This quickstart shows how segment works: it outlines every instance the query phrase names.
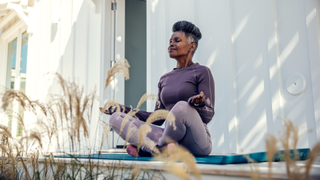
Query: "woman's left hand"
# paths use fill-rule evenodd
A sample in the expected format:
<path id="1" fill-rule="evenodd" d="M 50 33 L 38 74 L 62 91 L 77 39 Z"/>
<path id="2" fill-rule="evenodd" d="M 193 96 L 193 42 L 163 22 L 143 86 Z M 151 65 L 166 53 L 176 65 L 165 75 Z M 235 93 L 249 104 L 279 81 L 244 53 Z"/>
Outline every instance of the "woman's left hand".
<path id="1" fill-rule="evenodd" d="M 205 97 L 203 92 L 201 91 L 199 95 L 194 96 L 190 103 L 194 105 L 195 106 L 204 106 L 205 104 Z"/>

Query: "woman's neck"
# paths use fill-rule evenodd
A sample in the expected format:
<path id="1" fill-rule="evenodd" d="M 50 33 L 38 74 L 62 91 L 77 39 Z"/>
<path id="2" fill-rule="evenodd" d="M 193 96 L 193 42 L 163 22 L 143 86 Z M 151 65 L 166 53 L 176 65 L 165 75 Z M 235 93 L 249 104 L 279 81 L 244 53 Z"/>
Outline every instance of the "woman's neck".
<path id="1" fill-rule="evenodd" d="M 181 64 L 177 63 L 177 67 L 175 68 L 180 69 L 193 65 L 194 64 L 191 60 L 190 62 L 186 62 L 185 64 Z"/>
<path id="2" fill-rule="evenodd" d="M 175 59 L 177 60 L 177 67 L 175 68 L 179 69 L 187 67 L 194 64 L 192 60 L 192 57 L 188 57 L 186 58 L 179 58 Z"/>

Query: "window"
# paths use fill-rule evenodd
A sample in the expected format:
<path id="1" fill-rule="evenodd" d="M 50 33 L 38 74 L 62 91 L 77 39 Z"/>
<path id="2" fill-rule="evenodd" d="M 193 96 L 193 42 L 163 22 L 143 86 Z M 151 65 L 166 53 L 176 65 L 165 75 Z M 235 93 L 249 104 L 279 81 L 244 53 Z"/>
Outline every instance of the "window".
<path id="1" fill-rule="evenodd" d="M 27 63 L 28 38 L 27 31 L 19 35 L 12 40 L 7 43 L 7 57 L 6 80 L 6 89 L 10 89 L 19 90 L 25 92 L 26 83 Z M 22 136 L 22 129 L 18 124 L 18 120 L 17 116 L 20 116 L 23 120 L 24 116 L 24 109 L 16 102 L 12 102 L 14 103 L 10 104 L 5 113 L 6 117 L 2 124 L 9 126 L 10 129 L 13 136 Z"/>

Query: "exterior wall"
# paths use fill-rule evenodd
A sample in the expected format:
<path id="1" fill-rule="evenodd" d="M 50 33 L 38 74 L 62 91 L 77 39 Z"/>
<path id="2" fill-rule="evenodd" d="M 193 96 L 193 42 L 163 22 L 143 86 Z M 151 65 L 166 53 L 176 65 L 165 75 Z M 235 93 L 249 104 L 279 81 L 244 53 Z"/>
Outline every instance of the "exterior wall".
<path id="1" fill-rule="evenodd" d="M 99 15 L 94 15 L 95 7 L 93 7 L 86 1 L 74 1 L 70 0 L 64 1 L 56 1 L 52 0 L 44 1 L 35 2 L 35 16 L 33 20 L 35 24 L 35 30 L 33 34 L 33 38 L 32 47 L 29 51 L 30 55 L 28 67 L 29 76 L 31 80 L 27 86 L 27 90 L 33 98 L 37 99 L 47 95 L 49 91 L 56 92 L 55 89 L 49 89 L 54 85 L 43 86 L 43 76 L 49 72 L 59 72 L 65 79 L 74 80 L 84 87 L 87 93 L 95 85 L 99 85 L 100 73 L 90 73 L 100 71 L 99 65 L 100 63 L 100 50 L 99 46 L 89 46 L 93 43 L 98 45 L 101 43 L 100 38 L 100 19 Z M 57 23 L 53 22 L 53 16 L 61 16 Z"/>
<path id="2" fill-rule="evenodd" d="M 105 116 L 100 117 L 98 107 L 103 105 L 103 100 L 111 98 L 111 87 L 104 91 L 104 84 L 107 72 L 110 67 L 110 61 L 112 58 L 112 33 L 113 28 L 112 23 L 111 0 L 104 1 L 97 0 L 93 1 L 89 0 L 68 0 L 64 1 L 52 0 L 41 0 L 35 2 L 35 9 L 33 21 L 35 26 L 29 52 L 27 92 L 32 99 L 43 99 L 49 94 L 62 92 L 57 82 L 48 79 L 45 75 L 49 72 L 56 72 L 62 75 L 65 79 L 76 82 L 79 85 L 84 87 L 85 93 L 90 93 L 96 86 L 99 99 L 93 108 L 93 117 L 90 126 L 90 136 L 89 141 L 82 141 L 81 148 L 82 151 L 86 150 L 95 146 L 100 146 L 99 142 L 101 137 L 99 133 L 101 121 L 107 121 L 109 117 Z M 123 82 L 120 76 L 115 88 L 118 100 L 123 104 L 123 91 Z M 116 57 L 117 60 L 124 58 L 124 41 L 122 42 L 117 42 Z M 117 24 L 120 30 L 116 32 L 118 36 L 124 40 L 124 30 L 123 30 L 124 19 Z M 68 148 L 68 143 L 60 139 L 60 144 L 65 144 L 64 148 Z M 63 131 L 64 137 L 68 137 L 67 131 Z M 117 18 L 123 19 L 123 14 Z M 29 120 L 28 124 L 33 124 Z"/>
<path id="3" fill-rule="evenodd" d="M 187 20 L 196 24 L 201 30 L 203 37 L 199 42 L 199 47 L 194 57 L 195 61 L 210 68 L 215 79 L 216 95 L 215 109 L 216 113 L 212 121 L 208 125 L 211 134 L 213 145 L 213 153 L 250 152 L 265 151 L 264 140 L 267 132 L 278 136 L 282 129 L 282 121 L 277 117 L 287 117 L 292 120 L 294 124 L 300 127 L 302 138 L 299 142 L 298 147 L 312 147 L 320 138 L 320 85 L 318 81 L 320 72 L 319 45 L 320 40 L 319 21 L 320 0 L 309 0 L 305 1 L 293 0 L 272 1 L 258 0 L 246 0 L 242 1 L 232 0 L 149 0 L 147 6 L 147 92 L 157 93 L 157 84 L 161 75 L 172 70 L 176 65 L 176 61 L 169 58 L 167 53 L 168 41 L 172 33 L 171 28 L 174 23 L 179 20 Z M 305 89 L 300 95 L 293 95 L 288 92 L 286 86 L 292 85 L 287 78 L 296 73 L 303 77 L 301 82 L 305 81 Z M 148 110 L 152 112 L 154 105 L 148 101 Z M 298 83 L 299 88 L 302 83 Z"/>
<path id="4" fill-rule="evenodd" d="M 40 0 L 33 3 L 27 18 L 29 23 L 27 24 L 19 20 L 11 31 L 2 33 L 0 37 L 0 85 L 5 87 L 6 79 L 6 49 L 8 38 L 21 31 L 21 28 L 28 29 L 29 34 L 26 93 L 33 100 L 46 100 L 47 95 L 54 94 L 61 94 L 62 90 L 57 82 L 52 79 L 48 73 L 59 73 L 65 79 L 76 83 L 84 88 L 85 93 L 89 93 L 96 87 L 96 94 L 99 98 L 96 102 L 90 127 L 90 136 L 89 140 L 82 140 L 80 145 L 81 151 L 100 147 L 102 128 L 101 123 L 108 121 L 109 116 L 101 116 L 98 107 L 103 105 L 104 100 L 112 98 L 116 98 L 121 104 L 124 104 L 124 79 L 120 74 L 112 87 L 104 88 L 105 79 L 112 60 L 119 60 L 124 58 L 125 26 L 124 16 L 125 4 L 125 0 L 117 0 L 117 11 L 111 11 L 111 3 L 116 0 Z M 63 140 L 69 139 L 67 131 L 60 129 L 60 138 L 62 133 L 63 135 L 60 141 L 60 145 L 64 145 L 62 149 L 55 148 L 54 150 L 69 150 L 69 144 Z M 28 130 L 34 127 L 36 118 L 26 112 L 24 120 Z M 104 148 L 110 148 L 112 144 L 105 144 Z M 115 134 L 115 142 L 119 139 Z M 0 112 L 1 119 L 4 114 Z M 113 39 L 116 39 L 115 44 L 113 44 Z M 121 141 L 117 143 L 123 144 Z"/>

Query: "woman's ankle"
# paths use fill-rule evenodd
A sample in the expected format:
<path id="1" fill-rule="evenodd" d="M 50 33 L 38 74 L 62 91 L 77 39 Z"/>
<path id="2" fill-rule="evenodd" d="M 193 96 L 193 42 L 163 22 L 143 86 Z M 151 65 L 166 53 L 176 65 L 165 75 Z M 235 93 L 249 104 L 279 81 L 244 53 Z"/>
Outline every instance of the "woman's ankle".
<path id="1" fill-rule="evenodd" d="M 168 156 L 172 155 L 176 153 L 176 144 L 174 143 L 169 143 L 167 146 L 168 152 Z"/>

